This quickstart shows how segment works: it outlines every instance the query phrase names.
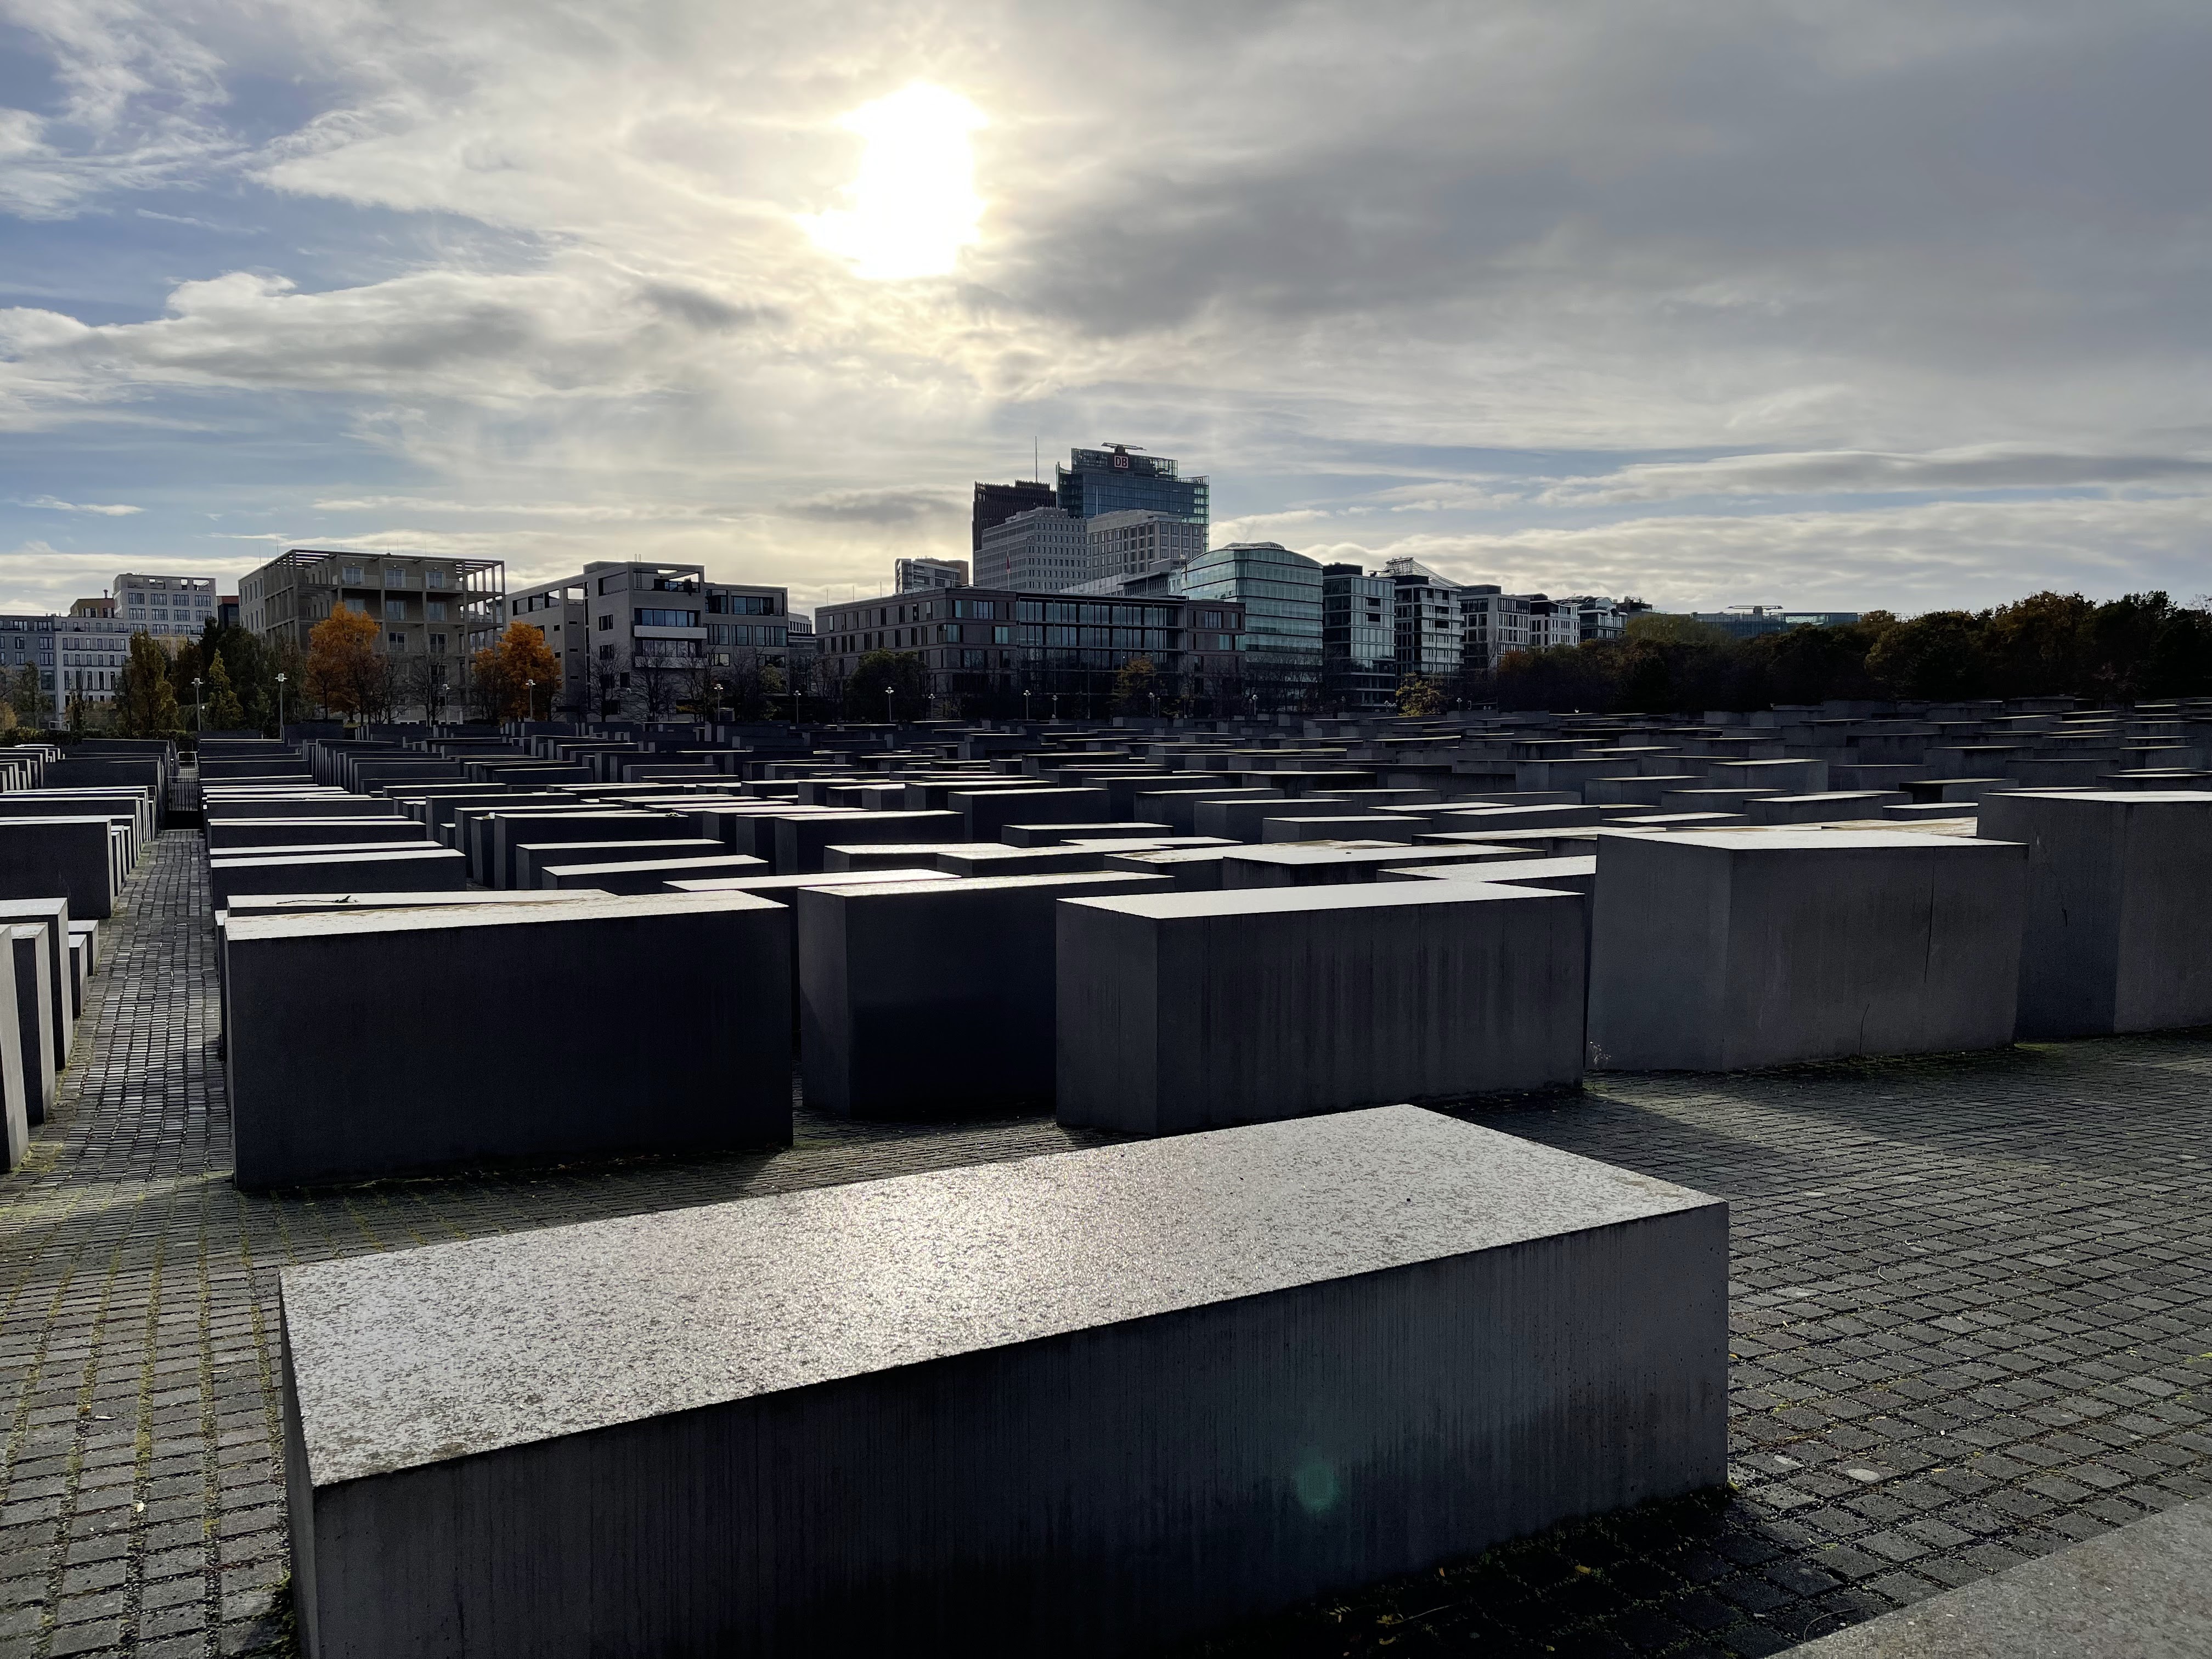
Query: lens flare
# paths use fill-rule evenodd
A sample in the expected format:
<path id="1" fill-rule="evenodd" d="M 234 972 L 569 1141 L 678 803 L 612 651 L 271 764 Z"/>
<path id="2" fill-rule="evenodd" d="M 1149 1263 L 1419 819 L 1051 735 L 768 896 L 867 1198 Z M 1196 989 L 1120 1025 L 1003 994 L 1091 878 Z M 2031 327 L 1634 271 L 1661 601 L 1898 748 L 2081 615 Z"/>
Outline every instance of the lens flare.
<path id="1" fill-rule="evenodd" d="M 844 191 L 848 204 L 803 221 L 817 245 L 851 261 L 855 275 L 874 281 L 944 276 L 953 270 L 961 250 L 977 242 L 983 202 L 975 191 L 970 133 L 988 124 L 984 116 L 965 99 L 939 88 L 920 84 L 856 108 L 841 118 L 841 124 L 866 140 L 858 174 Z"/>

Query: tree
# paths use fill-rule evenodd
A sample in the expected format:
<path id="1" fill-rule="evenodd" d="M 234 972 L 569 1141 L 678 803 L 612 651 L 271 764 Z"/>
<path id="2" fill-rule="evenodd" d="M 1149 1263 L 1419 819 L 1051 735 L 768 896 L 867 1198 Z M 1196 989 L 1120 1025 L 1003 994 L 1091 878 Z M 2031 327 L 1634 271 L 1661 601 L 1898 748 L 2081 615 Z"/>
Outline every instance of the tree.
<path id="1" fill-rule="evenodd" d="M 1444 697 L 1442 687 L 1432 678 L 1415 672 L 1401 678 L 1397 688 L 1396 701 L 1401 715 L 1415 718 L 1434 718 L 1444 711 Z"/>
<path id="2" fill-rule="evenodd" d="M 204 706 L 204 724 L 210 729 L 220 732 L 241 729 L 246 717 L 233 685 L 231 675 L 223 658 L 219 653 L 211 657 L 208 675 L 207 697 Z"/>
<path id="3" fill-rule="evenodd" d="M 918 653 L 873 650 L 863 655 L 846 686 L 846 706 L 849 718 L 864 720 L 927 718 L 932 708 L 932 693 L 927 665 Z"/>
<path id="4" fill-rule="evenodd" d="M 118 731 L 125 737 L 156 738 L 174 736 L 181 728 L 179 706 L 171 677 L 171 659 L 154 636 L 143 632 L 131 634 L 127 661 L 118 678 L 114 696 Z"/>
<path id="5" fill-rule="evenodd" d="M 588 719 L 599 720 L 620 717 L 629 696 L 625 672 L 612 655 L 603 657 L 595 654 L 587 663 L 586 678 L 586 696 L 589 701 Z"/>
<path id="6" fill-rule="evenodd" d="M 1971 613 L 1953 611 L 1925 613 L 1888 630 L 1867 654 L 1866 669 L 1894 697 L 1946 701 L 1987 696 L 1989 683 L 1981 644 L 1982 621 Z"/>
<path id="7" fill-rule="evenodd" d="M 425 720 L 434 724 L 442 721 L 452 694 L 451 672 L 447 659 L 428 653 L 408 659 L 400 677 L 399 693 L 404 702 L 410 702 L 420 708 Z"/>
<path id="8" fill-rule="evenodd" d="M 204 628 L 199 644 L 202 659 L 210 664 L 220 655 L 228 673 L 240 709 L 240 729 L 266 731 L 272 726 L 276 713 L 276 673 L 280 672 L 279 655 L 288 653 L 296 659 L 296 648 L 289 642 L 273 650 L 257 635 L 240 627 L 210 619 Z M 295 708 L 302 674 L 297 660 L 283 671 L 291 675 L 287 689 L 293 692 Z"/>
<path id="9" fill-rule="evenodd" d="M 34 731 L 44 725 L 46 701 L 37 668 L 26 665 L 9 674 L 5 680 L 6 698 L 17 724 Z"/>
<path id="10" fill-rule="evenodd" d="M 376 647 L 380 629 L 367 611 L 339 604 L 311 630 L 304 680 L 304 694 L 325 708 L 356 721 L 367 712 L 378 693 L 382 676 Z"/>
<path id="11" fill-rule="evenodd" d="M 512 623 L 495 645 L 480 649 L 472 657 L 473 690 L 489 719 L 548 719 L 553 699 L 561 689 L 561 666 L 538 627 L 520 621 Z"/>
<path id="12" fill-rule="evenodd" d="M 1114 684 L 1113 707 L 1115 713 L 1126 715 L 1151 714 L 1157 706 L 1159 678 L 1155 665 L 1149 657 L 1139 656 L 1131 659 L 1117 672 Z"/>

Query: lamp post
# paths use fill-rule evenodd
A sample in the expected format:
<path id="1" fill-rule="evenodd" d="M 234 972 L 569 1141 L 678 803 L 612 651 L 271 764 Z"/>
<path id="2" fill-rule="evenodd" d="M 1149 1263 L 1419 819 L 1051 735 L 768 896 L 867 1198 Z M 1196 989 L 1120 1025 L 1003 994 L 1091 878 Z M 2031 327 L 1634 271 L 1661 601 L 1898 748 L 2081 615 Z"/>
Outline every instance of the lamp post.
<path id="1" fill-rule="evenodd" d="M 886 717 L 887 724 L 896 725 L 892 712 L 895 688 L 887 685 L 885 690 L 886 707 Z"/>
<path id="2" fill-rule="evenodd" d="M 1026 688 L 1023 693 L 1024 702 L 1024 723 L 1032 723 L 1032 703 L 1033 691 Z"/>
<path id="3" fill-rule="evenodd" d="M 533 678 L 526 678 L 526 703 L 525 717 L 526 722 L 534 717 L 534 689 L 536 683 Z"/>
<path id="4" fill-rule="evenodd" d="M 1056 724 L 1059 719 L 1057 708 L 1060 694 L 1056 691 L 1050 694 L 1051 705 L 1050 718 L 1052 721 Z"/>
<path id="5" fill-rule="evenodd" d="M 280 672 L 276 677 L 279 705 L 278 738 L 282 742 L 283 720 L 283 708 L 284 690 L 288 678 L 286 674 Z"/>
<path id="6" fill-rule="evenodd" d="M 195 694 L 195 732 L 196 737 L 204 728 L 202 691 L 203 679 L 196 675 L 191 681 Z"/>

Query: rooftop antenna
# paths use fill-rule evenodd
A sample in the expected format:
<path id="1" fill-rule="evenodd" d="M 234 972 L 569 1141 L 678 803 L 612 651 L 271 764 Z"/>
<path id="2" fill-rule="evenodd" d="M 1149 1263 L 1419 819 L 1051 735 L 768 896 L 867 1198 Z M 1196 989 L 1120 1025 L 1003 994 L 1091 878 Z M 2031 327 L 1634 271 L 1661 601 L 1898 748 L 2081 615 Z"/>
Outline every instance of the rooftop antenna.
<path id="1" fill-rule="evenodd" d="M 1033 434 L 1033 481 L 1041 483 L 1041 440 Z"/>

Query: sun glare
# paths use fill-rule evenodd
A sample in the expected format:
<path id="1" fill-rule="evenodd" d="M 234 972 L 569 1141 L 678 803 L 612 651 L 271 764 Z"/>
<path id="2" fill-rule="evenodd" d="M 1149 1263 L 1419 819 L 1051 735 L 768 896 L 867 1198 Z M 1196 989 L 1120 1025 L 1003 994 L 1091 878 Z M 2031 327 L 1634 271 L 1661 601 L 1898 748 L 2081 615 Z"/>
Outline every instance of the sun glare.
<path id="1" fill-rule="evenodd" d="M 975 191 L 969 133 L 988 124 L 982 114 L 965 99 L 939 88 L 917 84 L 848 112 L 840 122 L 866 141 L 857 176 L 845 191 L 849 205 L 814 216 L 805 222 L 817 244 L 852 261 L 856 274 L 866 279 L 886 280 L 946 275 L 952 270 L 961 249 L 977 241 L 983 203 Z"/>

